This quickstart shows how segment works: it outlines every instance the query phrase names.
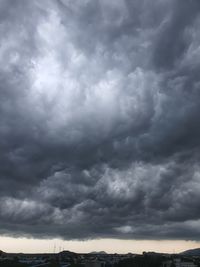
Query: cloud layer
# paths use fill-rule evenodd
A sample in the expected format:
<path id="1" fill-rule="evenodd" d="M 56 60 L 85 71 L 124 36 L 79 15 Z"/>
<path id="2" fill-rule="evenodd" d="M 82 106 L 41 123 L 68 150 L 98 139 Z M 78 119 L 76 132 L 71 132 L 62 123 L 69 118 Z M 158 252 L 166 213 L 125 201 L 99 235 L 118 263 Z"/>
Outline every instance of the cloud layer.
<path id="1" fill-rule="evenodd" d="M 47 0 L 19 1 L 1 0 L 0 5 L 0 183 L 0 210 L 1 234 L 34 236 L 35 237 L 60 237 L 64 239 L 79 239 L 111 237 L 116 238 L 155 239 L 199 239 L 200 227 L 200 127 L 199 123 L 200 105 L 200 5 L 199 0 L 160 0 L 156 1 L 140 0 Z"/>

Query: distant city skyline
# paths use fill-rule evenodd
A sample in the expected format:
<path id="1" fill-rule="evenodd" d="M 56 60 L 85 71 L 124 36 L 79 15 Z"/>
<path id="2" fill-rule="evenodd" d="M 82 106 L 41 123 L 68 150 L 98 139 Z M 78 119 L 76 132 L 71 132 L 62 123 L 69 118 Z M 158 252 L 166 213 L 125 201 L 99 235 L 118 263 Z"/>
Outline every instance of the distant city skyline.
<path id="1" fill-rule="evenodd" d="M 168 252 L 179 251 L 200 246 L 200 236 L 200 0 L 8 0 L 0 0 L 0 7 L 0 217 L 0 249 L 8 251 L 20 251 L 53 250 L 54 239 L 63 240 L 66 249 L 78 251 L 102 250 L 125 253 L 130 251 L 141 252 L 145 250 Z M 22 237 L 31 237 L 28 241 Z"/>

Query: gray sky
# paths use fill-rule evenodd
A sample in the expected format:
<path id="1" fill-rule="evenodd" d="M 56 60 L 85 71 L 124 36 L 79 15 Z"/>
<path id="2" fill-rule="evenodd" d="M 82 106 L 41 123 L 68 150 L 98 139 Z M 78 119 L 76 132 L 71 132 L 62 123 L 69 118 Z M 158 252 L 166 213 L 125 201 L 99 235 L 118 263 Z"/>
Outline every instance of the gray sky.
<path id="1" fill-rule="evenodd" d="M 65 240 L 103 239 L 188 240 L 199 241 L 200 231 L 200 127 L 199 123 L 200 105 L 200 0 L 160 0 L 156 1 L 142 0 L 32 0 L 0 0 L 0 7 L 0 187 L 0 234 L 13 237 L 58 238 Z"/>

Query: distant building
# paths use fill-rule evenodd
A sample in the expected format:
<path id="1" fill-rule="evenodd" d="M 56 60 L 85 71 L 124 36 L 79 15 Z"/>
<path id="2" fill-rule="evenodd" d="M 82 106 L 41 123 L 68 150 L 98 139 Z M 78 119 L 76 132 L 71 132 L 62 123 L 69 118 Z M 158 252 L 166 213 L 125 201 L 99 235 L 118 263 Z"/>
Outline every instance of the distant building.
<path id="1" fill-rule="evenodd" d="M 177 258 L 173 260 L 164 261 L 162 265 L 162 267 L 197 267 L 197 266 L 196 263 L 195 265 L 193 261 L 189 261 L 183 260 L 179 258 Z"/>
<path id="2" fill-rule="evenodd" d="M 89 260 L 85 262 L 85 267 L 105 267 L 105 262 L 97 260 Z"/>
<path id="3" fill-rule="evenodd" d="M 168 260 L 163 262 L 162 267 L 171 267 L 172 265 L 173 260 L 172 262 L 172 260 Z"/>
<path id="4" fill-rule="evenodd" d="M 175 259 L 174 258 L 174 263 L 176 267 L 197 267 L 197 265 L 195 265 L 193 261 L 186 260 L 182 260 L 179 258 Z"/>

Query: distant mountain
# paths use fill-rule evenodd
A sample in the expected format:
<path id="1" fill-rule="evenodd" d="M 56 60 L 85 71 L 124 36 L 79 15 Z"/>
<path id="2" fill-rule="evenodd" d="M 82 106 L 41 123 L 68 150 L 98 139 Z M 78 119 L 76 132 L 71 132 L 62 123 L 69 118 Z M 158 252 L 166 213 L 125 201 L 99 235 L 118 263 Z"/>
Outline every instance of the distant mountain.
<path id="1" fill-rule="evenodd" d="M 5 254 L 5 251 L 4 253 L 1 249 L 0 252 L 0 256 L 4 254 Z"/>
<path id="2" fill-rule="evenodd" d="M 198 249 L 193 249 L 187 250 L 183 252 L 179 253 L 182 255 L 195 256 L 200 256 L 200 248 L 196 248 Z"/>
<path id="3" fill-rule="evenodd" d="M 94 251 L 89 253 L 90 254 L 108 254 L 104 251 L 100 251 L 98 252 Z"/>
<path id="4" fill-rule="evenodd" d="M 65 250 L 59 253 L 62 254 L 72 256 L 76 255 L 77 253 L 71 251 Z"/>

